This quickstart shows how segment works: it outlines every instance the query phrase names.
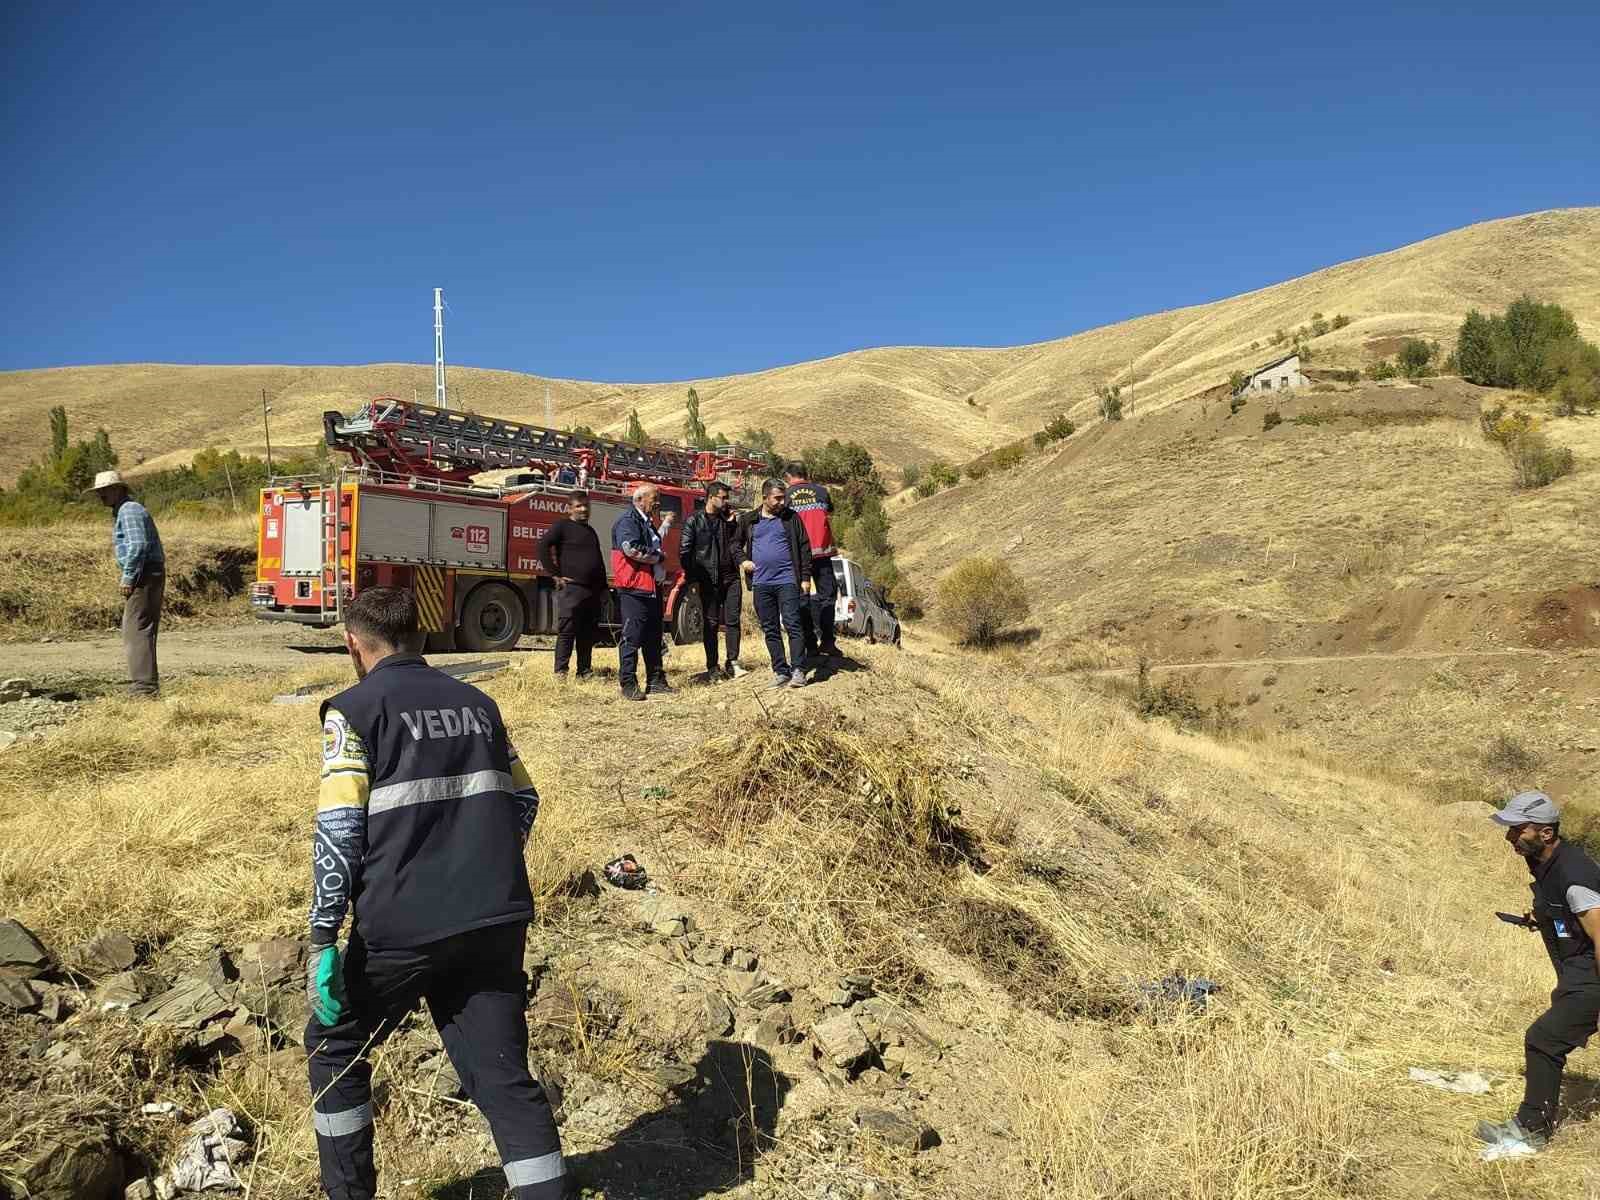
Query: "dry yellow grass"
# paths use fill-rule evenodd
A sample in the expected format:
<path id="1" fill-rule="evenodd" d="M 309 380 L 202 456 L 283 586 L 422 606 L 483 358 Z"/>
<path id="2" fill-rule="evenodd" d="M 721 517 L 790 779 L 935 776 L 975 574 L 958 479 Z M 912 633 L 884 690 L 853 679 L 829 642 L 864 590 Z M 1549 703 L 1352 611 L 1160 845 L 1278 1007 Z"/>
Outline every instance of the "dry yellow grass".
<path id="1" fill-rule="evenodd" d="M 569 880 L 627 843 L 643 849 L 668 886 L 726 911 L 765 954 L 803 953 L 822 978 L 890 950 L 917 970 L 887 973 L 919 1018 L 951 1032 L 947 1070 L 923 1078 L 929 1116 L 956 1139 L 940 1173 L 902 1176 L 907 1196 L 968 1196 L 979 1190 L 1080 1200 L 1288 1200 L 1426 1196 L 1562 1198 L 1585 1194 L 1600 1132 L 1577 1120 L 1539 1162 L 1482 1167 L 1473 1159 L 1470 1124 L 1515 1104 L 1522 1024 L 1542 1005 L 1548 969 L 1535 942 L 1493 922 L 1492 909 L 1517 905 L 1522 873 L 1483 815 L 1438 808 L 1406 786 L 1313 762 L 1270 741 L 1220 742 L 1137 721 L 1123 705 L 1080 688 L 1042 689 L 979 657 L 860 648 L 868 670 L 798 695 L 775 721 L 733 687 L 629 709 L 604 684 L 560 687 L 540 662 L 489 681 L 545 799 L 530 859 L 547 920 L 560 920 Z M 298 931 L 305 917 L 308 819 L 318 761 L 314 708 L 271 708 L 267 698 L 290 684 L 342 684 L 348 668 L 336 661 L 297 676 L 178 685 L 165 705 L 103 700 L 52 740 L 17 745 L 0 760 L 0 911 L 18 916 L 59 947 L 107 925 L 173 953 Z M 207 1084 L 207 1097 L 247 1112 L 259 1133 L 255 1196 L 306 1195 L 314 1156 L 295 1070 L 245 1058 Z M 423 1148 L 429 1105 L 402 1091 L 379 1122 L 387 1170 L 446 1179 L 460 1164 Z M 920 828 L 945 800 L 956 802 L 984 865 L 920 863 L 911 835 L 901 864 L 883 863 L 887 830 Z M 1176 971 L 1224 985 L 1210 1014 L 1139 1010 L 1130 984 Z M 1456 1097 L 1408 1083 L 1408 1065 L 1486 1070 L 1504 1079 L 1491 1097 Z M 625 1072 L 626 1031 L 596 1030 L 585 1063 Z M 649 774 L 609 750 L 626 729 L 647 739 L 666 774 Z M 816 744 L 784 759 L 767 735 L 812 721 Z M 765 756 L 754 780 L 738 776 L 738 745 Z M 672 802 L 638 801 L 644 779 L 665 780 Z M 150 1079 L 125 1081 L 129 1094 L 152 1099 Z M 699 747 L 712 725 L 734 741 Z M 1013 1140 L 984 1141 L 999 1118 Z M 881 804 L 887 824 L 861 816 Z"/>
<path id="2" fill-rule="evenodd" d="M 45 527 L 0 527 L 0 641 L 34 639 L 44 635 L 80 638 L 120 626 L 123 603 L 118 588 L 120 579 L 112 550 L 109 514 L 105 521 L 63 523 Z M 163 628 L 180 627 L 188 617 L 212 622 L 249 616 L 236 585 L 254 578 L 255 523 L 249 515 L 207 517 L 167 515 L 157 521 L 168 563 Z"/>
<path id="3" fill-rule="evenodd" d="M 1091 412 L 1095 384 L 1133 379 L 1136 412 L 1150 411 L 1226 380 L 1230 371 L 1276 357 L 1268 340 L 1276 329 L 1305 325 L 1314 311 L 1348 314 L 1354 323 L 1316 342 L 1324 364 L 1357 365 L 1368 340 L 1414 333 L 1449 341 L 1468 308 L 1499 309 L 1525 291 L 1571 308 L 1588 337 L 1600 337 L 1600 207 L 1549 211 L 1479 224 L 1232 298 L 1151 315 L 1036 345 L 1001 349 L 901 347 L 871 349 L 745 375 L 656 384 L 592 383 L 465 367 L 451 369 L 454 401 L 471 410 L 542 423 L 548 384 L 557 422 L 620 433 L 635 406 L 650 433 L 671 440 L 680 436 L 686 387 L 696 386 L 707 426 L 733 437 L 748 426 L 770 428 L 787 448 L 843 435 L 864 442 L 883 463 L 898 465 L 941 457 L 959 462 L 1039 428 L 1050 414 L 1065 409 L 1081 421 Z M 128 465 L 182 462 L 208 444 L 262 453 L 260 391 L 272 396 L 274 437 L 279 445 L 311 445 L 320 435 L 320 411 L 351 408 L 377 394 L 430 397 L 433 376 L 427 365 L 383 364 L 353 367 L 127 365 L 0 373 L 0 442 L 13 449 L 0 471 L 3 484 L 48 443 L 47 409 L 63 403 L 74 428 L 85 434 L 103 424 Z"/>

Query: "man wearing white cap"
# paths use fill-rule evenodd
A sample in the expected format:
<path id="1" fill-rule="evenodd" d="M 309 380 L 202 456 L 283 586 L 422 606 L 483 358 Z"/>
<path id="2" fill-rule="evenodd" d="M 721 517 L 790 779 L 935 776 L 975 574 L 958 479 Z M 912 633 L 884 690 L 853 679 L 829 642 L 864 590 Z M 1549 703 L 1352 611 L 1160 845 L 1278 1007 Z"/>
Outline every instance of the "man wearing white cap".
<path id="1" fill-rule="evenodd" d="M 160 693 L 156 646 L 164 589 L 164 550 L 152 517 L 144 506 L 132 499 L 126 484 L 114 469 L 98 472 L 91 489 L 113 513 L 113 549 L 121 574 L 121 593 L 124 599 L 122 633 L 130 679 L 129 694 L 153 698 Z"/>
<path id="2" fill-rule="evenodd" d="M 1525 1097 L 1515 1116 L 1505 1123 L 1479 1122 L 1476 1136 L 1510 1156 L 1530 1155 L 1544 1148 L 1554 1130 L 1562 1075 L 1568 1053 L 1585 1043 L 1600 1024 L 1600 979 L 1596 966 L 1596 945 L 1600 940 L 1600 868 L 1581 848 L 1559 838 L 1559 809 L 1545 792 L 1527 791 L 1514 796 L 1492 819 L 1505 828 L 1506 840 L 1527 863 L 1532 877 L 1531 926 L 1538 929 L 1558 978 L 1549 1009 L 1528 1028 L 1525 1040 Z"/>

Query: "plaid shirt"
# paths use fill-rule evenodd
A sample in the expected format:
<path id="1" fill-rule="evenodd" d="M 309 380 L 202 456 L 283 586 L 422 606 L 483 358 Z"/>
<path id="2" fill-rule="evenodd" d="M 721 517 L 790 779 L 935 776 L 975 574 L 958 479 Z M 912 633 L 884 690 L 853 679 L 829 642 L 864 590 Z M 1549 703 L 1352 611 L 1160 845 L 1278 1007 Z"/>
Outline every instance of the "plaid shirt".
<path id="1" fill-rule="evenodd" d="M 117 563 L 121 570 L 123 585 L 135 585 L 146 571 L 164 567 L 164 550 L 153 520 L 145 507 L 130 498 L 117 507 L 113 528 L 113 547 Z"/>

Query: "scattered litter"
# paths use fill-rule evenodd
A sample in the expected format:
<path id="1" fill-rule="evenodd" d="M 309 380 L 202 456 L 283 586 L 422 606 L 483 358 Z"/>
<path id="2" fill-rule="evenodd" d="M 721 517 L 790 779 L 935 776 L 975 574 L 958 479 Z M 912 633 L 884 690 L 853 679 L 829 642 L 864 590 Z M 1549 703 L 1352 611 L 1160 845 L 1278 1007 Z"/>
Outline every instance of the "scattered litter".
<path id="1" fill-rule="evenodd" d="M 1186 1002 L 1197 1010 L 1205 1010 L 1211 997 L 1222 990 L 1220 985 L 1208 979 L 1198 977 L 1191 979 L 1181 975 L 1173 974 L 1156 981 L 1149 981 L 1139 985 L 1143 1005 L 1150 1007 L 1163 1003 Z"/>
<path id="2" fill-rule="evenodd" d="M 145 1115 L 174 1115 L 179 1113 L 178 1106 L 172 1102 L 155 1102 L 143 1104 L 140 1112 Z"/>
<path id="3" fill-rule="evenodd" d="M 509 660 L 501 660 L 479 661 L 438 665 L 438 669 L 458 680 L 481 677 L 498 673 L 508 666 Z"/>
<path id="4" fill-rule="evenodd" d="M 271 702 L 275 705 L 307 705 L 317 702 L 317 696 L 310 694 L 286 693 L 274 695 Z"/>
<path id="5" fill-rule="evenodd" d="M 240 1131 L 234 1114 L 228 1108 L 217 1108 L 188 1127 L 188 1136 L 168 1173 L 171 1183 L 181 1192 L 197 1192 L 207 1190 L 241 1190 L 243 1185 L 235 1168 L 248 1155 L 249 1145 L 235 1136 Z"/>
<path id="6" fill-rule="evenodd" d="M 1451 1072 L 1412 1067 L 1407 1072 L 1412 1081 L 1451 1092 L 1470 1095 L 1486 1094 L 1492 1090 L 1491 1080 L 1478 1072 Z"/>
<path id="7" fill-rule="evenodd" d="M 649 885 L 649 875 L 630 852 L 608 863 L 602 868 L 607 881 L 616 887 L 629 890 L 642 890 Z"/>
<path id="8" fill-rule="evenodd" d="M 1539 1152 L 1527 1143 L 1520 1140 L 1506 1142 L 1504 1141 L 1484 1148 L 1480 1153 L 1480 1161 L 1489 1162 L 1511 1158 L 1533 1157 Z"/>
<path id="9" fill-rule="evenodd" d="M 1353 1065 L 1348 1057 L 1336 1049 L 1332 1049 L 1324 1057 L 1324 1061 L 1329 1065 L 1342 1070 L 1348 1070 L 1353 1069 Z"/>

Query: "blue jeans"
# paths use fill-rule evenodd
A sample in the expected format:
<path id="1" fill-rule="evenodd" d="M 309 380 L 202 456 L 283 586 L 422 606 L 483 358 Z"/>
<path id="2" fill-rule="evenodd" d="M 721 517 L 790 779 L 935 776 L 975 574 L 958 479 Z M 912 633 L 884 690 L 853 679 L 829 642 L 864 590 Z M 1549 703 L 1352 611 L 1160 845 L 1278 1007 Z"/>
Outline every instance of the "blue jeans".
<path id="1" fill-rule="evenodd" d="M 796 583 L 778 584 L 755 584 L 754 589 L 754 606 L 763 634 L 774 672 L 786 675 L 804 664 L 804 636 L 801 612 L 802 594 Z M 782 628 L 788 635 L 790 659 L 785 659 L 780 620 Z"/>
<path id="2" fill-rule="evenodd" d="M 637 684 L 637 663 L 641 650 L 646 665 L 646 684 L 664 676 L 662 654 L 662 604 L 659 593 L 643 593 L 627 590 L 618 590 L 622 623 L 619 645 L 619 681 L 624 688 Z"/>

